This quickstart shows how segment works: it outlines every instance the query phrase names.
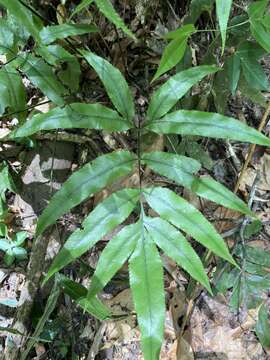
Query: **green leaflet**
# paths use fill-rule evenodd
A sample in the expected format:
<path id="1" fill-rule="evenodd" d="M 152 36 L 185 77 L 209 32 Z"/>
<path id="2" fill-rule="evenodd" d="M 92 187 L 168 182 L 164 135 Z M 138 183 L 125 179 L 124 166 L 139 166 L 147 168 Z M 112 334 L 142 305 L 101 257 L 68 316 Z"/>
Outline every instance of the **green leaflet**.
<path id="1" fill-rule="evenodd" d="M 116 235 L 110 240 L 100 256 L 96 269 L 91 279 L 91 283 L 88 294 L 88 299 L 89 299 L 96 295 L 103 289 L 116 273 L 124 264 L 127 260 L 135 248 L 140 238 L 140 234 L 142 226 L 141 221 L 136 223 L 125 227 Z"/>
<path id="2" fill-rule="evenodd" d="M 258 320 L 256 324 L 256 328 L 255 330 L 260 342 L 264 347 L 269 348 L 270 348 L 270 325 L 268 315 L 268 311 L 267 306 L 263 304 L 260 308 L 258 316 Z"/>
<path id="3" fill-rule="evenodd" d="M 264 27 L 262 23 L 258 21 L 255 21 L 251 23 L 251 32 L 254 37 L 261 46 L 268 52 L 270 52 L 270 36 L 269 31 L 268 33 L 265 27 Z"/>
<path id="4" fill-rule="evenodd" d="M 12 192 L 16 193 L 17 190 L 12 178 L 9 173 L 9 169 L 7 165 L 2 163 L 0 166 L 0 198 L 3 197 L 6 190 L 10 190 Z"/>
<path id="5" fill-rule="evenodd" d="M 200 170 L 201 166 L 198 161 L 191 158 L 185 156 L 168 153 L 162 152 L 151 152 L 142 154 L 142 164 L 148 165 L 152 170 L 161 174 L 177 182 L 186 187 L 190 187 L 194 179 L 194 173 L 196 173 Z"/>
<path id="6" fill-rule="evenodd" d="M 131 128 L 132 124 L 127 122 L 127 121 L 118 115 L 118 113 L 102 105 L 98 104 L 74 103 L 62 108 L 58 107 L 51 110 L 49 112 L 35 115 L 22 126 L 11 133 L 9 137 L 12 138 L 24 137 L 32 135 L 41 130 L 50 130 L 59 128 L 63 128 L 67 129 L 72 128 L 84 128 L 101 130 L 102 129 L 109 131 L 123 131 Z"/>
<path id="7" fill-rule="evenodd" d="M 68 295 L 82 308 L 93 316 L 102 321 L 108 319 L 112 318 L 112 314 L 109 308 L 108 308 L 96 297 L 90 298 L 92 299 L 87 299 L 87 289 L 83 286 L 81 284 L 77 283 L 62 275 L 59 275 L 59 284 L 63 291 Z"/>
<path id="8" fill-rule="evenodd" d="M 267 104 L 267 101 L 265 96 L 259 91 L 255 89 L 247 83 L 243 76 L 240 76 L 239 87 L 239 89 L 242 95 L 247 98 L 251 100 L 253 102 L 262 106 L 262 107 L 266 108 Z"/>
<path id="9" fill-rule="evenodd" d="M 96 193 L 107 185 L 112 184 L 117 179 L 128 174 L 132 171 L 135 159 L 135 155 L 127 151 L 118 151 L 99 157 L 76 172 L 65 182 L 59 191 L 55 193 L 50 202 L 39 218 L 36 233 L 38 237 L 48 226 L 52 224 L 61 216 L 90 196 Z"/>
<path id="10" fill-rule="evenodd" d="M 195 279 L 203 285 L 211 293 L 212 293 L 208 278 L 206 274 L 202 263 L 200 259 L 189 243 L 185 238 L 175 227 L 171 225 L 166 221 L 159 218 L 146 218 L 144 221 L 146 227 L 149 234 L 153 240 L 157 245 L 160 248 L 169 256 L 181 267 L 185 270 Z"/>
<path id="11" fill-rule="evenodd" d="M 141 333 L 141 342 L 145 360 L 154 360 L 159 359 L 159 354 L 163 339 L 165 312 L 165 298 L 163 280 L 163 274 L 162 263 L 156 247 L 148 233 L 144 228 L 141 219 L 141 228 L 140 237 L 136 248 L 129 261 L 129 275 L 131 288 L 136 312 Z"/>
<path id="12" fill-rule="evenodd" d="M 6 19 L 1 18 L 0 21 L 0 54 L 5 54 L 9 52 L 9 48 L 10 50 L 13 46 L 14 42 L 14 35 L 10 28 L 8 23 Z"/>
<path id="13" fill-rule="evenodd" d="M 80 35 L 88 33 L 97 32 L 98 30 L 99 29 L 95 26 L 90 24 L 71 24 L 63 23 L 65 24 L 44 27 L 41 31 L 40 33 L 40 37 L 43 44 L 47 45 L 53 42 L 58 39 L 62 39 L 67 37 L 72 36 Z"/>
<path id="14" fill-rule="evenodd" d="M 70 19 L 85 8 L 89 6 L 90 4 L 94 2 L 94 0 L 82 0 L 77 6 L 73 12 L 70 17 Z"/>
<path id="15" fill-rule="evenodd" d="M 262 18 L 269 2 L 269 0 L 259 0 L 261 1 L 256 1 L 250 4 L 248 8 L 248 11 L 249 17 L 251 21 L 258 20 L 262 20 Z"/>
<path id="16" fill-rule="evenodd" d="M 226 245 L 222 238 L 215 229 L 199 211 L 185 200 L 170 190 L 157 187 L 143 190 L 145 197 L 150 206 L 163 218 L 184 231 L 210 250 L 214 253 L 235 265 L 237 265 L 230 254 Z"/>
<path id="17" fill-rule="evenodd" d="M 88 62 L 94 69 L 97 73 L 105 88 L 111 100 L 115 107 L 122 115 L 125 118 L 129 121 L 132 121 L 135 113 L 133 99 L 130 90 L 126 81 L 120 71 L 104 59 L 88 51 L 81 51 L 82 54 Z"/>
<path id="18" fill-rule="evenodd" d="M 251 32 L 254 37 L 259 44 L 268 52 L 270 52 L 270 35 L 266 26 L 265 25 L 263 20 L 265 11 L 269 2 L 267 1 L 269 0 L 264 0 L 260 1 L 257 1 L 250 4 L 248 8 L 248 12 L 250 20 L 250 26 Z"/>
<path id="19" fill-rule="evenodd" d="M 185 70 L 173 76 L 154 93 L 151 98 L 147 113 L 147 122 L 161 117 L 167 113 L 187 92 L 194 85 L 208 75 L 216 72 L 220 69 L 214 66 L 209 66 L 203 65 L 199 66 Z"/>
<path id="20" fill-rule="evenodd" d="M 41 58 L 36 57 L 31 54 L 24 54 L 23 58 L 20 65 L 20 70 L 28 77 L 30 81 L 42 91 L 49 99 L 55 103 L 60 106 L 64 106 L 64 100 L 62 96 L 67 92 L 63 85 L 58 81 L 50 66 L 45 63 Z"/>
<path id="21" fill-rule="evenodd" d="M 178 64 L 184 56 L 187 44 L 187 39 L 185 38 L 178 38 L 180 39 L 175 39 L 170 42 L 164 50 L 162 54 L 162 58 L 161 58 L 159 67 L 151 82 L 153 82 L 159 78 L 160 76 L 168 71 Z"/>
<path id="22" fill-rule="evenodd" d="M 198 111 L 179 110 L 169 114 L 158 120 L 154 120 L 146 124 L 145 128 L 153 131 L 157 133 L 189 135 L 194 135 L 234 140 L 253 143 L 265 146 L 270 146 L 270 140 L 265 136 L 256 130 L 235 119 L 215 113 L 202 112 Z"/>
<path id="23" fill-rule="evenodd" d="M 139 200 L 139 190 L 135 189 L 124 189 L 113 194 L 97 206 L 88 216 L 84 221 L 82 225 L 84 230 L 76 230 L 68 239 L 58 254 L 54 259 L 52 264 L 49 269 L 44 282 L 46 282 L 49 278 L 68 264 L 73 261 L 87 251 L 104 236 L 111 231 L 118 225 L 122 223 L 131 213 Z"/>
<path id="24" fill-rule="evenodd" d="M 193 24 L 186 24 L 178 29 L 171 31 L 167 33 L 163 36 L 165 39 L 172 40 L 181 38 L 183 39 L 188 37 L 194 33 L 195 31 L 196 33 L 196 29 Z"/>
<path id="25" fill-rule="evenodd" d="M 252 87 L 257 90 L 268 91 L 269 89 L 269 82 L 267 76 L 264 71 L 262 67 L 259 63 L 249 61 L 249 59 L 244 59 L 241 63 L 243 69 L 243 73 L 246 80 L 248 84 Z"/>
<path id="26" fill-rule="evenodd" d="M 216 0 L 216 8 L 219 25 L 221 33 L 222 43 L 222 54 L 224 53 L 226 38 L 227 26 L 229 18 L 231 8 L 232 4 L 232 0 L 225 0 L 227 1 L 221 0 Z"/>
<path id="27" fill-rule="evenodd" d="M 39 32 L 40 28 L 40 24 L 38 24 L 38 19 L 33 15 L 31 11 L 24 6 L 20 1 L 16 0 L 0 0 L 0 4 L 7 8 L 7 9 L 16 19 L 19 23 L 21 23 L 34 38 L 35 40 L 39 42 L 40 41 Z"/>
<path id="28" fill-rule="evenodd" d="M 239 56 L 235 55 L 231 55 L 227 60 L 227 69 L 229 81 L 229 84 L 230 90 L 233 96 L 235 95 L 239 81 L 241 68 L 241 62 Z"/>
<path id="29" fill-rule="evenodd" d="M 80 64 L 76 57 L 76 56 L 70 54 L 67 50 L 62 47 L 58 45 L 50 45 L 46 47 L 42 46 L 37 48 L 36 52 L 42 57 L 51 65 L 56 66 L 60 68 L 57 72 L 58 77 L 63 84 L 68 86 L 73 93 L 77 91 L 79 88 L 80 77 L 81 73 Z"/>
<path id="30" fill-rule="evenodd" d="M 148 165 L 154 171 L 175 181 L 175 182 L 188 188 L 200 196 L 229 208 L 249 215 L 254 216 L 246 204 L 233 193 L 221 184 L 209 177 L 202 177 L 200 178 L 193 175 L 195 173 L 200 169 L 200 164 L 191 158 L 163 152 L 154 152 L 149 153 L 143 154 L 142 158 L 142 162 Z"/>
<path id="31" fill-rule="evenodd" d="M 118 28 L 119 28 L 129 36 L 136 40 L 136 38 L 134 34 L 129 30 L 123 21 L 115 10 L 110 0 L 95 0 L 95 2 L 98 8 L 106 18 L 110 21 Z"/>
<path id="32" fill-rule="evenodd" d="M 240 58 L 244 76 L 248 84 L 253 88 L 259 90 L 269 90 L 269 83 L 266 75 L 262 67 L 258 61 L 265 53 L 261 47 L 254 43 L 248 41 L 244 41 L 239 47 L 237 51 L 235 56 Z"/>
<path id="33" fill-rule="evenodd" d="M 25 89 L 23 84 L 22 79 L 18 71 L 13 67 L 12 63 L 8 64 L 3 66 L 0 70 L 0 95 L 2 95 L 0 99 L 0 114 L 3 114 L 6 108 L 9 107 L 11 112 L 19 112 L 26 109 L 26 96 Z M 17 114 L 18 119 L 22 121 L 25 119 L 25 115 L 23 112 Z"/>
<path id="34" fill-rule="evenodd" d="M 159 67 L 152 81 L 152 82 L 159 78 L 163 74 L 171 69 L 180 62 L 183 57 L 185 53 L 188 38 L 192 33 L 196 31 L 195 26 L 188 24 L 179 29 L 172 32 L 165 34 L 165 38 L 173 40 L 166 46 L 163 52 Z"/>

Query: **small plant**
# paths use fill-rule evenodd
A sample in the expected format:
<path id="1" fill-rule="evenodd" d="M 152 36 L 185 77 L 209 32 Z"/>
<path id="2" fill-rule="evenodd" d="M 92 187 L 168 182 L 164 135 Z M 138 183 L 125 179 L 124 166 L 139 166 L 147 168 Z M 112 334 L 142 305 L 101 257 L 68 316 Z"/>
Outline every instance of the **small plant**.
<path id="1" fill-rule="evenodd" d="M 109 242 L 101 255 L 87 295 L 88 300 L 94 299 L 127 260 L 129 264 L 130 283 L 142 337 L 142 346 L 145 359 L 157 359 L 162 342 L 165 305 L 162 264 L 158 248 L 175 260 L 182 268 L 211 292 L 211 288 L 202 262 L 181 231 L 192 237 L 214 253 L 234 265 L 236 264 L 222 238 L 202 214 L 192 205 L 170 189 L 146 185 L 141 167 L 147 166 L 152 170 L 191 190 L 200 196 L 247 215 L 254 216 L 242 200 L 212 178 L 196 176 L 200 168 L 200 163 L 194 159 L 165 152 L 151 152 L 141 153 L 142 135 L 148 132 L 163 134 L 195 135 L 243 141 L 270 146 L 270 140 L 259 132 L 236 120 L 215 113 L 181 110 L 169 112 L 174 106 L 198 81 L 219 71 L 216 66 L 198 66 L 181 72 L 173 76 L 154 93 L 150 101 L 145 120 L 136 125 L 134 121 L 135 113 L 134 104 L 128 85 L 120 72 L 104 59 L 88 51 L 80 51 L 87 62 L 94 68 L 104 85 L 117 112 L 99 104 L 87 104 L 77 103 L 55 108 L 45 114 L 38 114 L 34 116 L 10 135 L 12 139 L 30 136 L 38 131 L 60 128 L 82 128 L 103 129 L 109 131 L 124 131 L 135 129 L 138 135 L 137 149 L 134 153 L 126 150 L 116 151 L 99 157 L 73 174 L 54 196 L 40 217 L 37 226 L 37 236 L 41 235 L 47 227 L 55 223 L 57 219 L 72 208 L 118 179 L 132 173 L 136 168 L 139 176 L 139 184 L 137 188 L 123 189 L 111 195 L 98 205 L 86 218 L 82 224 L 82 229 L 78 229 L 70 236 L 50 267 L 45 281 L 94 246 L 102 237 L 124 221 L 139 203 L 140 213 L 137 223 L 126 226 L 115 236 Z M 149 205 L 159 216 L 153 217 L 147 215 Z"/>
<path id="2" fill-rule="evenodd" d="M 22 247 L 25 241 L 28 236 L 28 233 L 23 231 L 16 233 L 14 237 L 10 239 L 8 236 L 7 232 L 7 228 L 2 227 L 0 231 L 0 250 L 4 252 L 5 252 L 4 261 L 7 266 L 11 266 L 15 259 L 19 261 L 21 260 L 25 260 L 27 257 L 27 251 Z"/>
<path id="3" fill-rule="evenodd" d="M 126 81 L 120 72 L 107 61 L 94 53 L 77 47 L 77 43 L 64 42 L 67 37 L 99 31 L 93 24 L 73 24 L 70 19 L 92 3 L 116 26 L 134 38 L 108 0 L 82 1 L 70 16 L 68 23 L 44 27 L 34 11 L 22 2 L 14 0 L 0 0 L 12 16 L 8 19 L 1 19 L 0 52 L 6 56 L 7 61 L 0 71 L 0 114 L 4 114 L 7 109 L 18 114 L 20 126 L 9 135 L 8 140 L 21 140 L 43 130 L 80 128 L 102 130 L 110 132 L 129 132 L 137 134 L 137 145 L 135 149 L 116 151 L 98 157 L 73 174 L 54 196 L 38 220 L 36 236 L 40 236 L 63 215 L 82 202 L 123 177 L 138 172 L 138 186 L 118 190 L 98 204 L 82 223 L 82 228 L 77 230 L 68 238 L 63 247 L 53 261 L 44 282 L 94 246 L 99 240 L 125 221 L 133 212 L 137 214 L 136 223 L 126 226 L 110 240 L 101 255 L 88 290 L 67 278 L 57 275 L 57 282 L 72 299 L 83 308 L 102 320 L 112 315 L 97 296 L 127 260 L 129 264 L 129 279 L 141 333 L 142 347 L 146 360 L 158 359 L 162 343 L 165 313 L 165 297 L 163 281 L 163 270 L 160 252 L 166 253 L 188 274 L 212 293 L 211 286 L 202 261 L 184 235 L 191 237 L 216 255 L 228 262 L 229 273 L 225 271 L 219 285 L 225 292 L 232 284 L 226 280 L 233 279 L 237 285 L 235 289 L 241 291 L 242 274 L 223 239 L 200 211 L 172 189 L 149 184 L 144 174 L 145 167 L 190 190 L 199 196 L 254 218 L 254 215 L 243 201 L 225 187 L 210 177 L 200 177 L 201 163 L 193 158 L 162 151 L 143 151 L 143 138 L 150 134 L 181 135 L 184 142 L 195 136 L 237 140 L 270 147 L 270 140 L 259 132 L 237 120 L 217 113 L 191 110 L 176 110 L 176 105 L 194 86 L 207 77 L 213 82 L 213 93 L 217 110 L 223 113 L 226 98 L 219 95 L 224 89 L 234 95 L 243 80 L 259 93 L 269 89 L 268 81 L 258 61 L 269 48 L 269 16 L 266 12 L 268 1 L 258 1 L 249 6 L 244 18 L 229 22 L 232 1 L 215 0 L 221 40 L 220 58 L 224 64 L 224 69 L 211 65 L 191 66 L 171 77 L 153 93 L 150 99 L 148 109 L 143 119 L 136 115 L 133 97 Z M 197 32 L 194 24 L 203 10 L 212 11 L 214 0 L 201 1 L 192 0 L 189 21 L 183 27 L 165 35 L 170 42 L 166 48 L 153 81 L 177 65 L 183 58 L 187 49 L 188 38 Z M 97 103 L 70 102 L 79 87 L 80 68 L 79 57 L 86 61 L 96 72 L 104 86 L 115 110 Z M 22 75 L 28 78 L 56 106 L 47 112 L 36 114 L 26 121 L 26 95 L 22 80 Z M 1 225 L 1 249 L 6 252 L 6 261 L 10 263 L 26 251 L 21 247 L 26 236 L 25 232 L 17 234 L 14 239 L 8 239 L 6 227 Z M 256 331 L 261 339 L 265 333 L 267 314 L 262 306 Z M 204 59 L 204 63 L 217 62 L 213 54 L 219 34 L 213 41 Z M 35 40 L 35 46 L 28 53 L 24 48 L 30 36 Z M 251 264 L 245 275 L 250 280 L 258 269 Z M 258 44 L 247 39 L 243 26 L 248 29 Z M 229 54 L 226 48 L 226 34 L 232 35 L 227 41 L 233 52 Z M 244 255 L 236 249 L 236 256 L 241 264 Z M 10 184 L 1 189 L 1 204 L 5 190 L 10 188 Z M 264 280 L 265 273 L 260 271 L 259 278 Z M 63 46 L 54 43 L 60 39 Z"/>
<path id="4" fill-rule="evenodd" d="M 28 232 L 22 231 L 17 233 L 11 238 L 9 237 L 8 232 L 8 228 L 5 222 L 9 216 L 8 211 L 6 204 L 6 199 L 5 194 L 7 190 L 11 191 L 16 192 L 15 186 L 11 177 L 9 173 L 8 167 L 4 162 L 0 167 L 0 250 L 5 253 L 4 257 L 4 261 L 7 266 L 9 266 L 13 263 L 15 259 L 19 260 L 23 260 L 27 258 L 27 252 L 22 246 L 28 236 Z"/>

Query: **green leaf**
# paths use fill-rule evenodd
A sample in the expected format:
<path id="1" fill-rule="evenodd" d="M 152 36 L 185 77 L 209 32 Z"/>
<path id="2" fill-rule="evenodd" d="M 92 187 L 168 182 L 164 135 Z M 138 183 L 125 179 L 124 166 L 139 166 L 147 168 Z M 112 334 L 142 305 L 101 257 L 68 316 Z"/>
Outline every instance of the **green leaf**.
<path id="1" fill-rule="evenodd" d="M 217 255 L 235 265 L 235 261 L 230 254 L 226 245 L 222 238 L 215 229 L 197 209 L 185 200 L 170 190 L 157 187 L 158 188 L 151 188 L 144 190 L 146 200 L 153 209 L 163 218 L 184 231 L 210 250 Z"/>
<path id="2" fill-rule="evenodd" d="M 21 261 L 27 259 L 27 252 L 24 248 L 20 247 L 16 247 L 18 246 L 12 248 L 12 250 L 13 254 L 17 260 Z"/>
<path id="3" fill-rule="evenodd" d="M 250 41 L 243 41 L 239 46 L 235 54 L 235 55 L 241 57 L 239 58 L 244 60 L 243 61 L 247 58 L 250 59 L 251 62 L 259 61 L 264 55 L 265 57 L 266 52 L 260 45 L 254 42 Z"/>
<path id="4" fill-rule="evenodd" d="M 232 4 L 232 0 L 225 0 L 227 1 L 221 0 L 216 0 L 216 8 L 219 25 L 221 33 L 222 43 L 222 54 L 224 53 L 226 38 L 227 26 L 230 14 Z"/>
<path id="5" fill-rule="evenodd" d="M 265 96 L 259 91 L 255 89 L 247 83 L 244 77 L 245 76 L 240 76 L 239 87 L 239 89 L 241 93 L 245 98 L 249 99 L 256 104 L 258 104 L 265 108 L 266 108 L 267 104 L 267 100 Z"/>
<path id="6" fill-rule="evenodd" d="M 7 20 L 2 18 L 1 20 L 0 18 L 0 52 L 1 54 L 5 54 L 9 52 L 9 49 L 12 49 L 14 42 L 14 35 L 10 28 L 8 23 Z"/>
<path id="7" fill-rule="evenodd" d="M 156 244 L 161 249 L 170 257 L 180 266 L 185 270 L 195 279 L 201 283 L 211 293 L 212 293 L 208 278 L 206 274 L 202 263 L 200 259 L 189 243 L 185 238 L 175 227 L 171 225 L 166 221 L 159 218 L 147 218 L 143 221 L 151 237 Z"/>
<path id="8" fill-rule="evenodd" d="M 253 57 L 254 56 L 249 56 L 247 52 L 245 57 L 244 55 L 243 57 L 243 53 L 241 53 L 240 58 L 244 76 L 248 84 L 255 89 L 260 90 L 265 90 L 265 91 L 269 90 L 269 84 L 268 79 L 262 67 Z"/>
<path id="9" fill-rule="evenodd" d="M 46 277 L 44 283 L 53 275 L 65 266 L 79 257 L 87 251 L 99 241 L 104 236 L 111 231 L 118 225 L 120 224 L 128 217 L 135 207 L 139 199 L 139 190 L 133 189 L 126 189 L 114 193 L 97 206 L 87 217 L 82 224 L 84 230 L 76 230 L 68 239 L 59 253 L 54 259 L 52 264 L 49 269 Z"/>
<path id="10" fill-rule="evenodd" d="M 0 115 L 4 112 L 6 107 L 9 107 L 11 112 L 18 112 L 15 116 L 17 116 L 19 120 L 24 120 L 25 114 L 19 112 L 25 110 L 26 106 L 26 95 L 24 86 L 20 75 L 11 62 L 8 64 L 3 66 L 0 70 L 0 93 L 3 97 L 1 97 L 0 102 Z"/>
<path id="11" fill-rule="evenodd" d="M 153 82 L 158 79 L 161 75 L 165 73 L 171 69 L 179 63 L 183 57 L 185 53 L 187 43 L 187 39 L 185 37 L 184 39 L 180 38 L 179 39 L 175 39 L 170 42 L 164 50 L 162 56 L 159 67 L 151 82 Z"/>
<path id="12" fill-rule="evenodd" d="M 216 72 L 220 69 L 214 66 L 209 66 L 203 65 L 185 70 L 173 76 L 155 92 L 152 96 L 147 113 L 147 120 L 148 122 L 152 120 L 157 119 L 166 114 L 191 88 L 194 85 L 208 75 Z"/>
<path id="13" fill-rule="evenodd" d="M 28 232 L 24 231 L 19 231 L 21 232 L 16 233 L 13 239 L 12 240 L 16 245 L 17 246 L 21 246 L 25 241 L 29 235 Z"/>
<path id="14" fill-rule="evenodd" d="M 73 12 L 72 13 L 70 17 L 70 19 L 75 16 L 75 15 L 81 11 L 86 7 L 88 7 L 92 2 L 93 4 L 94 0 L 82 0 L 77 6 Z"/>
<path id="15" fill-rule="evenodd" d="M 163 36 L 165 39 L 172 40 L 181 38 L 183 39 L 187 38 L 195 32 L 196 32 L 196 29 L 193 24 L 187 24 L 173 31 L 171 31 L 167 33 Z"/>
<path id="16" fill-rule="evenodd" d="M 201 166 L 199 162 L 191 158 L 180 155 L 162 152 L 151 152 L 143 154 L 141 159 L 142 163 L 147 165 L 154 171 L 173 180 L 182 185 L 189 188 L 194 180 L 193 174 L 198 172 L 200 170 Z"/>
<path id="17" fill-rule="evenodd" d="M 29 79 L 33 84 L 37 87 L 51 100 L 55 103 L 60 106 L 64 106 L 64 100 L 62 96 L 66 93 L 66 89 L 64 87 L 57 79 L 50 66 L 44 62 L 41 58 L 36 57 L 31 54 L 26 54 L 23 56 L 23 60 L 20 65 L 20 69 Z"/>
<path id="18" fill-rule="evenodd" d="M 61 69 L 57 71 L 58 78 L 62 81 L 62 83 L 66 85 L 70 88 L 73 93 L 78 91 L 79 87 L 80 77 L 81 73 L 80 64 L 76 57 L 76 56 L 70 54 L 67 50 L 62 47 L 58 45 L 50 45 L 46 47 L 42 46 L 36 49 L 36 53 L 43 57 L 50 65 L 56 66 Z"/>
<path id="19" fill-rule="evenodd" d="M 250 216 L 254 217 L 254 214 L 242 200 L 232 192 L 224 186 L 210 177 L 203 177 L 195 179 L 191 186 L 191 190 L 200 196 L 226 207 Z"/>
<path id="20" fill-rule="evenodd" d="M 66 213 L 72 208 L 80 203 L 87 198 L 96 193 L 106 186 L 113 183 L 117 179 L 128 174 L 132 171 L 135 159 L 135 155 L 127 151 L 117 151 L 99 157 L 76 172 L 66 181 L 58 192 L 56 192 L 43 212 L 39 219 L 36 232 L 38 237 L 48 226 L 53 224 L 59 217 Z"/>
<path id="21" fill-rule="evenodd" d="M 8 267 L 12 265 L 15 260 L 15 256 L 12 249 L 10 247 L 5 254 L 4 257 L 4 262 Z"/>
<path id="22" fill-rule="evenodd" d="M 260 220 L 255 220 L 253 221 L 245 227 L 244 232 L 244 237 L 248 239 L 252 237 L 253 235 L 257 234 L 262 230 L 263 226 Z M 270 262 L 269 265 L 270 267 Z"/>
<path id="23" fill-rule="evenodd" d="M 91 279 L 91 283 L 88 294 L 88 300 L 92 297 L 97 295 L 108 283 L 116 273 L 124 264 L 127 260 L 135 248 L 137 243 L 140 238 L 140 234 L 142 225 L 140 221 L 136 223 L 125 227 L 116 235 L 111 239 L 103 251 L 100 257 L 95 271 Z"/>
<path id="24" fill-rule="evenodd" d="M 268 52 L 270 52 L 270 34 L 266 30 L 262 23 L 258 21 L 253 21 L 251 24 L 251 32 L 254 37 L 261 46 Z"/>
<path id="25" fill-rule="evenodd" d="M 6 225 L 6 224 L 0 222 L 0 237 L 6 237 L 8 233 L 8 229 Z"/>
<path id="26" fill-rule="evenodd" d="M 104 59 L 88 51 L 81 51 L 81 52 L 90 65 L 94 68 L 103 84 L 106 89 L 107 93 L 115 107 L 127 120 L 132 121 L 135 113 L 133 99 L 130 90 L 126 81 L 120 71 Z"/>
<path id="27" fill-rule="evenodd" d="M 3 238 L 0 238 L 0 250 L 5 251 L 6 251 L 11 248 L 11 245 L 9 241 Z"/>
<path id="28" fill-rule="evenodd" d="M 250 20 L 250 26 L 251 32 L 254 37 L 261 46 L 268 52 L 270 52 L 270 35 L 267 30 L 267 29 L 264 25 L 263 19 L 265 11 L 269 2 L 268 0 L 263 0 L 261 1 L 257 1 L 249 5 L 248 10 L 248 12 Z"/>
<path id="29" fill-rule="evenodd" d="M 227 69 L 229 81 L 229 84 L 230 90 L 233 96 L 235 95 L 240 77 L 241 63 L 239 56 L 235 55 L 231 55 L 227 60 Z"/>
<path id="30" fill-rule="evenodd" d="M 16 193 L 16 188 L 12 178 L 9 173 L 9 169 L 7 165 L 4 163 L 3 162 L 0 166 L 0 198 L 6 190 L 9 190 L 15 193 Z"/>
<path id="31" fill-rule="evenodd" d="M 63 23 L 65 24 L 44 27 L 41 31 L 40 33 L 40 37 L 43 44 L 47 45 L 53 42 L 58 39 L 62 39 L 67 37 L 72 36 L 80 35 L 88 33 L 97 32 L 98 30 L 99 29 L 95 26 L 90 24 L 71 24 Z"/>
<path id="32" fill-rule="evenodd" d="M 86 311 L 95 317 L 100 320 L 104 320 L 112 318 L 111 312 L 98 298 L 94 297 L 89 300 L 87 297 L 87 289 L 83 286 L 73 281 L 62 275 L 59 275 L 60 281 L 59 283 L 61 287 L 65 294 L 69 295 L 76 303 Z"/>
<path id="33" fill-rule="evenodd" d="M 159 78 L 163 74 L 171 69 L 179 63 L 183 57 L 185 53 L 188 38 L 192 33 L 196 31 L 195 27 L 192 25 L 186 25 L 181 28 L 172 32 L 166 34 L 164 37 L 168 39 L 172 38 L 172 40 L 166 47 L 163 52 L 159 67 L 152 81 L 152 82 Z"/>
<path id="34" fill-rule="evenodd" d="M 95 0 L 95 2 L 98 8 L 107 19 L 113 23 L 116 27 L 120 29 L 135 40 L 136 40 L 136 38 L 134 34 L 129 30 L 123 21 L 115 10 L 110 0 Z"/>
<path id="35" fill-rule="evenodd" d="M 251 246 L 246 246 L 245 249 L 245 256 L 248 261 L 253 263 L 261 265 L 263 267 L 270 268 L 270 251 L 268 251 L 264 249 L 259 248 L 255 248 Z"/>
<path id="36" fill-rule="evenodd" d="M 62 108 L 55 108 L 46 113 L 36 114 L 22 126 L 12 132 L 9 136 L 11 139 L 33 135 L 37 132 L 43 130 L 49 130 L 61 128 L 65 129 L 80 128 L 101 130 L 102 129 L 109 131 L 123 131 L 131 128 L 133 125 L 118 115 L 118 113 L 102 105 L 97 104 L 74 103 Z"/>
<path id="37" fill-rule="evenodd" d="M 258 20 L 262 20 L 262 18 L 269 2 L 269 0 L 263 0 L 259 1 L 256 1 L 250 4 L 248 8 L 248 11 L 249 17 L 251 21 Z"/>
<path id="38" fill-rule="evenodd" d="M 174 154 L 158 152 L 148 153 L 142 155 L 142 163 L 146 164 L 154 171 L 173 180 L 178 184 L 185 186 L 198 195 L 212 201 L 239 212 L 253 216 L 253 214 L 244 202 L 233 193 L 221 184 L 209 177 L 204 177 L 198 178 L 192 174 L 195 173 L 201 168 L 198 162 L 190 158 Z"/>
<path id="39" fill-rule="evenodd" d="M 267 307 L 263 304 L 260 308 L 258 316 L 258 320 L 256 324 L 256 334 L 258 337 L 262 345 L 267 348 L 270 348 L 270 324 L 268 315 L 268 311 Z"/>
<path id="40" fill-rule="evenodd" d="M 40 41 L 39 32 L 39 26 L 36 24 L 38 23 L 36 18 L 29 9 L 20 2 L 21 1 L 15 0 L 0 0 L 0 4 L 7 8 L 7 9 L 16 19 L 19 23 L 21 23 L 34 38 L 36 41 Z"/>
<path id="41" fill-rule="evenodd" d="M 129 261 L 129 271 L 130 283 L 136 312 L 141 333 L 141 342 L 145 360 L 150 360 L 159 359 L 159 355 L 163 339 L 165 312 L 165 298 L 163 280 L 163 274 L 162 263 L 156 247 L 148 233 L 143 226 L 142 220 L 141 225 L 140 237 L 136 248 Z"/>
<path id="42" fill-rule="evenodd" d="M 161 133 L 169 134 L 192 135 L 204 136 L 214 138 L 230 139 L 239 141 L 248 142 L 265 146 L 270 146 L 270 140 L 265 136 L 256 130 L 235 119 L 215 113 L 202 112 L 198 111 L 178 110 L 180 111 L 173 112 L 158 120 L 154 120 L 144 126 L 145 128 L 160 134 Z"/>

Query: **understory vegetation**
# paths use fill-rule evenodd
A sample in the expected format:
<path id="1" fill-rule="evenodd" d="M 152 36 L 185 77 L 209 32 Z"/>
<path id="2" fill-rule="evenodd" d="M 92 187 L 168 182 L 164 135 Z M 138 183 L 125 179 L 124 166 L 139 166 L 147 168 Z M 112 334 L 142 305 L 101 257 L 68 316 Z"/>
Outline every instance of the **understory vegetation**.
<path id="1" fill-rule="evenodd" d="M 109 0 L 0 0 L 0 262 L 0 307 L 1 359 L 26 359 L 267 359 L 270 354 L 269 297 L 270 291 L 270 197 L 269 79 L 270 69 L 270 1 L 226 0 L 157 1 Z"/>

